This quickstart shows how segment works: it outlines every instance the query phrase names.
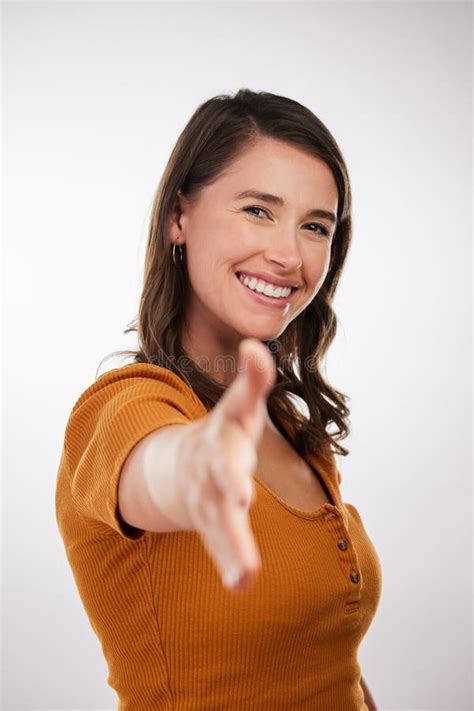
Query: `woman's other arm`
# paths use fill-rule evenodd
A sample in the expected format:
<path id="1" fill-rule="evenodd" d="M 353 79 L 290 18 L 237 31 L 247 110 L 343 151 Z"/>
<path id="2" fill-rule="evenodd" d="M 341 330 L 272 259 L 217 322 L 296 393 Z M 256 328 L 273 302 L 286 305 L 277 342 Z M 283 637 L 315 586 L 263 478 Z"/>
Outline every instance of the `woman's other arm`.
<path id="1" fill-rule="evenodd" d="M 364 693 L 364 700 L 369 710 L 370 711 L 378 711 L 374 700 L 362 676 L 360 682 L 360 683 Z"/>

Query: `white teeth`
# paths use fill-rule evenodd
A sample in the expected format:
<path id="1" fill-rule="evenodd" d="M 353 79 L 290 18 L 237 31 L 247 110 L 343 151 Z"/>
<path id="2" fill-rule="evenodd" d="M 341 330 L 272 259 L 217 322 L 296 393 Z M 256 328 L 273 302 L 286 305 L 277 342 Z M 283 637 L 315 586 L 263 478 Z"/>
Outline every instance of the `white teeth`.
<path id="1" fill-rule="evenodd" d="M 281 292 L 281 287 L 279 288 L 275 288 L 267 284 L 264 288 L 263 293 L 268 296 L 272 296 L 279 297 Z"/>
<path id="2" fill-rule="evenodd" d="M 291 292 L 291 287 L 278 287 L 256 278 L 242 275 L 239 275 L 239 280 L 246 286 L 259 293 L 276 298 L 289 296 Z"/>

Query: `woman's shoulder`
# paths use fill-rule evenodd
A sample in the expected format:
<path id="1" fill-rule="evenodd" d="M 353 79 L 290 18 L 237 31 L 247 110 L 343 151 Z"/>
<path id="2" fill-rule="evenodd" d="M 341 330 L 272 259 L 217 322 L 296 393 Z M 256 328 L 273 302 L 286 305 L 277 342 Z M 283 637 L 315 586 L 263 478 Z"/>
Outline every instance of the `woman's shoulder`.
<path id="1" fill-rule="evenodd" d="M 94 382 L 85 388 L 76 400 L 72 408 L 72 415 L 84 405 L 93 401 L 104 401 L 121 393 L 129 397 L 145 397 L 149 396 L 168 401 L 171 404 L 176 402 L 185 403 L 193 410 L 202 411 L 202 415 L 206 413 L 206 408 L 188 382 L 170 369 L 150 363 L 133 363 L 111 369 L 97 377 Z"/>

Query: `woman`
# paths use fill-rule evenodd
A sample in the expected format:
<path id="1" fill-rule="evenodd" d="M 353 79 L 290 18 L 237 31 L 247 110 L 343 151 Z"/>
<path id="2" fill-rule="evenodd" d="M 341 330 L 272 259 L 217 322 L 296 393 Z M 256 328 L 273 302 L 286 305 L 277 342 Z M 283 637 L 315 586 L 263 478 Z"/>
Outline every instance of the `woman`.
<path id="1" fill-rule="evenodd" d="M 346 398 L 326 382 L 320 371 L 322 359 L 336 333 L 336 318 L 331 305 L 349 248 L 351 232 L 351 194 L 347 169 L 335 140 L 318 118 L 301 104 L 281 96 L 242 89 L 235 96 L 219 95 L 198 107 L 175 146 L 154 201 L 145 266 L 144 285 L 136 328 L 141 343 L 132 363 L 102 374 L 76 401 L 67 424 L 56 489 L 57 522 L 81 598 L 109 665 L 108 683 L 118 694 L 120 711 L 243 709 L 310 709 L 318 711 L 360 711 L 377 709 L 360 673 L 356 652 L 375 614 L 381 594 L 381 565 L 356 508 L 341 499 L 335 453 L 349 453 L 335 441 L 348 435 Z M 331 421 L 338 426 L 337 436 L 326 431 Z"/>

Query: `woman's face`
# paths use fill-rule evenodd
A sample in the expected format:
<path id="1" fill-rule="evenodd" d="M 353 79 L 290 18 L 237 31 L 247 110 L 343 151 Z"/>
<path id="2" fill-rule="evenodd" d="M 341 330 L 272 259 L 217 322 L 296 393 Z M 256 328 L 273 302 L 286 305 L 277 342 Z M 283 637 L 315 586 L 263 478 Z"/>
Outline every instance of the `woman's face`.
<path id="1" fill-rule="evenodd" d="M 331 217 L 310 215 L 310 211 L 319 210 L 336 215 L 338 198 L 336 182 L 330 169 L 323 161 L 283 142 L 268 138 L 260 138 L 251 148 L 247 148 L 213 184 L 204 188 L 195 204 L 190 204 L 180 194 L 178 207 L 170 229 L 170 241 L 185 246 L 189 280 L 187 302 L 185 306 L 186 327 L 196 352 L 233 353 L 242 338 L 252 336 L 262 341 L 278 337 L 315 296 L 325 279 L 329 265 L 331 244 L 336 225 Z M 259 294 L 241 282 L 238 275 L 263 274 L 263 287 L 273 280 L 296 286 L 287 298 Z M 268 201 L 261 197 L 240 197 L 241 193 L 251 190 L 276 196 L 282 201 Z M 250 282 L 250 287 L 260 287 L 255 275 Z"/>

